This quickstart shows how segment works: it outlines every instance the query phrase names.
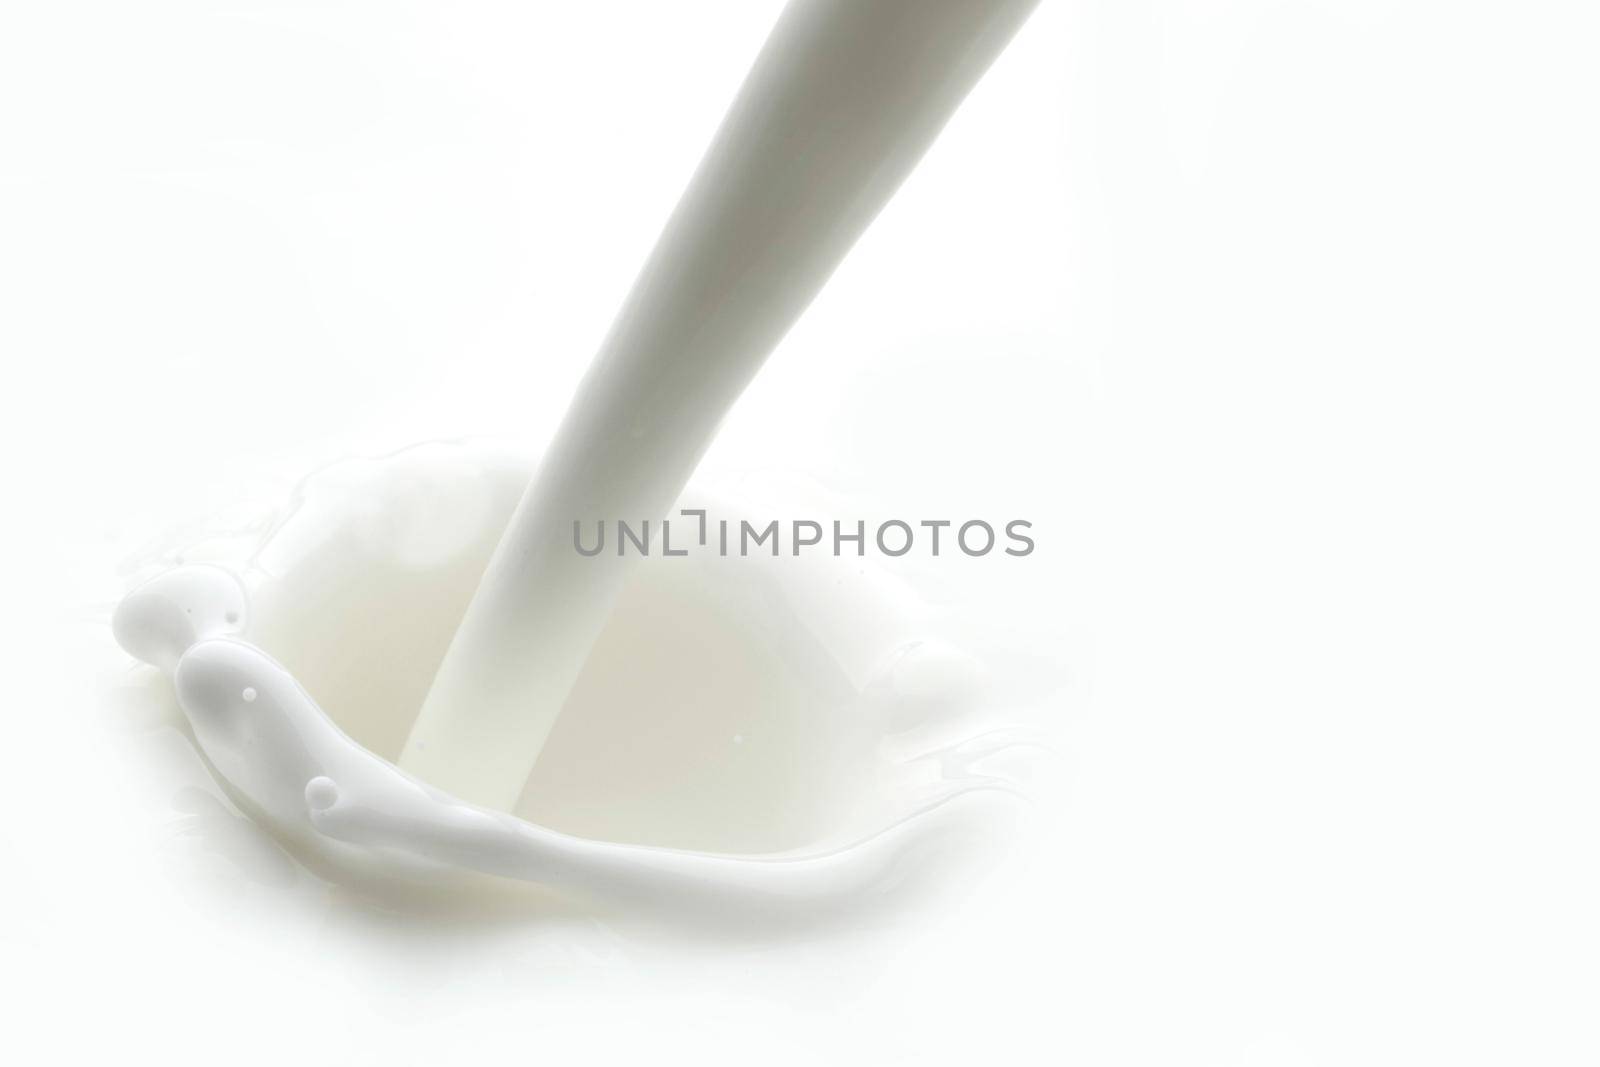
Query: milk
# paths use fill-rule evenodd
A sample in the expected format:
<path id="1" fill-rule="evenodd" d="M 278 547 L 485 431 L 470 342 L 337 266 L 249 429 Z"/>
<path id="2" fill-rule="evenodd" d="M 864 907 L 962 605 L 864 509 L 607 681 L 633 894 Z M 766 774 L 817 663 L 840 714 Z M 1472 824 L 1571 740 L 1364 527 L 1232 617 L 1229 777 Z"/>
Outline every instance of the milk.
<path id="1" fill-rule="evenodd" d="M 661 519 L 672 506 L 730 406 L 1028 14 L 1037 0 L 795 0 L 781 17 L 619 314 L 513 517 L 449 649 L 399 761 L 402 767 L 468 800 L 507 809 L 519 794 L 625 578 L 626 560 L 606 554 L 584 559 L 571 550 L 573 521 Z"/>
<path id="2" fill-rule="evenodd" d="M 179 566 L 138 587 L 116 611 L 114 634 L 128 653 L 168 674 L 198 749 L 241 806 L 293 849 L 334 870 L 360 867 L 396 877 L 455 871 L 534 883 L 617 906 L 722 916 L 741 911 L 767 916 L 856 905 L 905 875 L 905 859 L 937 845 L 976 795 L 1008 791 L 1006 778 L 977 768 L 985 756 L 1029 742 L 1004 731 L 984 737 L 971 719 L 953 745 L 917 750 L 894 741 L 930 718 L 977 706 L 981 668 L 917 628 L 916 611 L 884 595 L 816 604 L 838 578 L 735 558 L 700 564 L 574 551 L 574 522 L 658 522 L 678 500 L 725 413 L 1031 9 L 1036 0 L 794 0 L 781 18 L 643 270 L 536 471 L 500 456 L 428 447 L 316 476 L 246 558 Z M 584 744 L 638 752 L 637 761 L 583 759 Z M 560 759 L 539 760 L 553 738 Z M 593 812 L 633 812 L 608 823 Z"/>

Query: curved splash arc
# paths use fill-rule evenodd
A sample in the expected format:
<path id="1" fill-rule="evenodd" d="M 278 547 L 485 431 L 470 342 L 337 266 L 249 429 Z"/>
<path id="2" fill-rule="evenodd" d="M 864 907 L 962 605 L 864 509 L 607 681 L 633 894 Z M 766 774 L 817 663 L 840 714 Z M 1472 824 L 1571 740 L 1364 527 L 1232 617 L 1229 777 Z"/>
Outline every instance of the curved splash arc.
<path id="1" fill-rule="evenodd" d="M 231 787 L 281 829 L 308 829 L 329 840 L 444 867 L 525 881 L 611 903 L 715 911 L 755 908 L 764 913 L 818 910 L 871 893 L 896 875 L 901 861 L 935 826 L 934 815 L 957 797 L 989 786 L 976 779 L 865 839 L 833 851 L 790 857 L 745 857 L 605 842 L 564 834 L 497 811 L 475 806 L 408 775 L 345 735 L 287 669 L 242 637 L 244 594 L 236 578 L 218 567 L 181 567 L 134 591 L 120 606 L 113 626 L 120 643 L 133 654 L 171 673 L 178 701 L 206 758 Z"/>

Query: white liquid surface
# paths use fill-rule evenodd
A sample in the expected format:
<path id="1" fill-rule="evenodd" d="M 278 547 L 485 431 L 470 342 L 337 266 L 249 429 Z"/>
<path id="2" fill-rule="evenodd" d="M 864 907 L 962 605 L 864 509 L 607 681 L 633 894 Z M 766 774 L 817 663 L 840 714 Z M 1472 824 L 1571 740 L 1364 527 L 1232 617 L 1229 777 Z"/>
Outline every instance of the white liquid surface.
<path id="1" fill-rule="evenodd" d="M 929 636 L 914 600 L 850 559 L 652 558 L 634 570 L 514 815 L 479 808 L 406 775 L 384 758 L 396 750 L 524 479 L 526 465 L 482 445 L 427 445 L 380 460 L 341 463 L 308 479 L 259 543 L 191 547 L 184 562 L 141 585 L 118 607 L 114 630 L 127 651 L 169 673 L 196 746 L 241 806 L 316 869 L 338 880 L 435 880 L 461 871 L 527 881 L 600 907 L 683 918 L 777 921 L 872 905 L 884 889 L 916 885 L 947 865 L 957 826 L 983 827 L 1016 781 L 984 764 L 1033 752 L 1033 742 L 984 714 L 982 670 L 968 658 Z"/>

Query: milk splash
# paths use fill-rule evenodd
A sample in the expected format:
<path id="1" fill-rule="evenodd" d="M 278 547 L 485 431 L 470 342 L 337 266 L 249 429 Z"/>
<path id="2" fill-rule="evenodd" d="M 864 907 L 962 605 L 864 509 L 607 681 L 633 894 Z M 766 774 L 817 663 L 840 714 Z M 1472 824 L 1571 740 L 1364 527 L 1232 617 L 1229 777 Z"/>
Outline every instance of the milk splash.
<path id="1" fill-rule="evenodd" d="M 885 577 L 836 560 L 652 560 L 636 571 L 576 688 L 541 766 L 513 813 L 484 809 L 408 775 L 379 753 L 395 751 L 526 474 L 526 464 L 486 445 L 435 443 L 381 459 L 343 462 L 307 479 L 261 537 L 236 548 L 224 540 L 185 548 L 183 564 L 158 563 L 114 613 L 113 633 L 128 653 L 168 674 L 197 749 L 242 809 L 322 872 L 413 880 L 470 872 L 534 883 L 612 911 L 691 919 L 785 921 L 868 905 L 886 889 L 932 878 L 954 827 L 989 826 L 994 803 L 1016 795 L 1016 780 L 984 761 L 1033 751 L 1037 740 L 1013 729 L 976 730 L 986 713 L 981 667 L 929 633 L 912 596 Z"/>

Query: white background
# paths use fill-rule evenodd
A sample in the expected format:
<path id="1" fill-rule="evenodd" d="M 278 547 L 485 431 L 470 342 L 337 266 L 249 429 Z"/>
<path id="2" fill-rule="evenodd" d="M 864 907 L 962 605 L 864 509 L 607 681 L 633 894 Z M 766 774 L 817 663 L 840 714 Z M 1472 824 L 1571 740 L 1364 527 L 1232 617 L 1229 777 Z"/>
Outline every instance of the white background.
<path id="1" fill-rule="evenodd" d="M 659 1061 L 1172 1064 L 1594 1063 L 1600 1056 L 1600 850 L 1597 282 L 1596 21 L 1589 4 L 1222 0 L 1047 0 L 732 414 L 707 469 L 794 470 L 913 514 L 1026 514 L 1039 524 L 1039 553 L 968 580 L 963 608 L 1050 649 L 1071 679 L 1053 712 L 1064 756 L 1034 851 L 934 925 L 847 949 L 639 951 L 590 936 L 532 944 L 277 898 L 238 874 L 204 826 L 233 818 L 181 791 L 176 753 L 98 695 L 123 666 L 102 625 L 126 553 L 237 492 L 341 456 L 456 434 L 511 434 L 535 448 L 551 426 L 779 7 L 774 2 L 22 2 L 0 14 L 0 307 L 6 739 L 0 750 L 0 1048 L 11 1063 L 83 1052 L 184 1062 L 439 1062 L 492 1054 L 548 1063 Z"/>

